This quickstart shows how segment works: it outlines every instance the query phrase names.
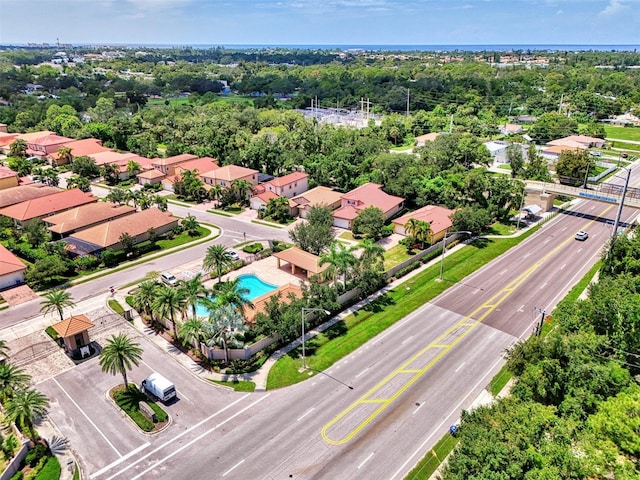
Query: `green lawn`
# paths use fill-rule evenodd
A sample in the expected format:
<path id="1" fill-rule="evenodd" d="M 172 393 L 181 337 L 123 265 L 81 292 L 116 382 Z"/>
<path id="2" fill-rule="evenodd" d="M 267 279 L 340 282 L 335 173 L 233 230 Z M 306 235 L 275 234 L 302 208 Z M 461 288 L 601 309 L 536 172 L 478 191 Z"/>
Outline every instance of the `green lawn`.
<path id="1" fill-rule="evenodd" d="M 640 144 L 636 144 L 632 143 L 617 141 L 608 141 L 608 144 L 611 148 L 615 148 L 634 151 L 640 151 Z M 612 152 L 614 155 L 618 153 L 616 152 Z"/>
<path id="2" fill-rule="evenodd" d="M 447 433 L 427 454 L 405 478 L 405 480 L 428 480 L 438 468 L 440 464 L 455 447 L 459 440 Z"/>
<path id="3" fill-rule="evenodd" d="M 409 255 L 405 246 L 401 245 L 397 245 L 384 252 L 384 266 L 385 270 L 386 270 L 407 260 L 413 256 Z"/>
<path id="4" fill-rule="evenodd" d="M 640 127 L 627 127 L 606 125 L 604 126 L 606 138 L 615 138 L 625 140 L 640 141 Z"/>
<path id="5" fill-rule="evenodd" d="M 444 279 L 441 283 L 435 280 L 439 277 L 439 264 L 433 265 L 372 302 L 361 310 L 350 315 L 326 331 L 306 342 L 307 363 L 309 371 L 300 372 L 301 364 L 300 349 L 294 350 L 279 359 L 270 370 L 267 382 L 267 389 L 281 388 L 305 380 L 314 372 L 326 370 L 337 361 L 350 353 L 413 311 L 440 294 L 448 288 L 502 254 L 535 232 L 538 226 L 518 237 L 499 239 L 479 239 L 444 259 Z"/>
<path id="6" fill-rule="evenodd" d="M 168 99 L 171 106 L 182 105 L 191 103 L 188 97 L 182 98 L 174 98 Z M 165 99 L 149 99 L 146 106 L 165 106 Z"/>
<path id="7" fill-rule="evenodd" d="M 155 402 L 147 398 L 147 396 L 139 390 L 136 385 L 129 383 L 129 390 L 125 390 L 123 385 L 116 387 L 111 391 L 112 397 L 116 403 L 143 431 L 148 432 L 152 431 L 156 428 L 155 424 L 140 412 L 139 405 L 140 401 L 145 401 L 151 408 L 154 412 L 158 422 L 164 422 L 168 420 L 168 414 Z"/>
<path id="8" fill-rule="evenodd" d="M 356 240 L 353 235 L 352 232 L 348 231 L 345 231 L 338 236 L 339 239 L 349 240 L 350 241 L 354 241 Z"/>
<path id="9" fill-rule="evenodd" d="M 255 383 L 250 381 L 241 381 L 237 380 L 231 381 L 224 381 L 212 380 L 212 382 L 218 384 L 232 388 L 238 392 L 255 392 Z"/>
<path id="10" fill-rule="evenodd" d="M 109 307 L 122 317 L 124 314 L 124 310 L 123 308 L 117 300 L 113 299 L 109 299 L 108 302 Z"/>
<path id="11" fill-rule="evenodd" d="M 489 226 L 489 228 L 482 233 L 489 235 L 499 235 L 504 236 L 512 234 L 516 231 L 516 225 L 509 222 L 503 223 L 505 222 L 497 222 Z M 521 221 L 521 227 L 523 224 Z"/>
<path id="12" fill-rule="evenodd" d="M 498 167 L 498 168 L 506 170 L 511 171 L 512 169 L 510 164 L 500 164 Z"/>

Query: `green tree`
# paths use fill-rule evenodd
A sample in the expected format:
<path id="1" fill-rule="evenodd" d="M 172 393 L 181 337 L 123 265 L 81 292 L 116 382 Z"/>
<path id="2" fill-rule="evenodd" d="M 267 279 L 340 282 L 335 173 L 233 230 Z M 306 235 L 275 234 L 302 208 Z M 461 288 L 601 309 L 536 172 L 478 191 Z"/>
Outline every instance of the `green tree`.
<path id="1" fill-rule="evenodd" d="M 132 298 L 133 307 L 139 312 L 150 316 L 150 320 L 153 321 L 153 303 L 157 290 L 161 285 L 157 280 L 147 280 L 140 283 L 136 289 Z"/>
<path id="2" fill-rule="evenodd" d="M 218 278 L 218 283 L 220 283 L 222 275 L 226 268 L 230 268 L 233 264 L 233 260 L 228 250 L 224 245 L 217 244 L 208 247 L 203 262 L 203 267 L 206 272 L 215 272 Z"/>
<path id="3" fill-rule="evenodd" d="M 133 177 L 140 172 L 141 167 L 139 163 L 134 160 L 129 160 L 126 166 L 126 170 L 129 175 L 129 177 Z"/>
<path id="4" fill-rule="evenodd" d="M 65 165 L 71 163 L 73 159 L 72 149 L 68 147 L 61 147 L 57 152 L 57 159 L 55 162 L 55 166 L 61 165 Z"/>
<path id="5" fill-rule="evenodd" d="M 217 308 L 209 311 L 209 318 L 204 327 L 206 339 L 205 342 L 208 346 L 212 346 L 220 342 L 225 351 L 225 363 L 228 364 L 228 348 L 230 341 L 235 339 L 232 335 L 237 332 L 242 332 L 246 330 L 244 323 L 244 318 L 240 312 L 231 304 L 226 306 Z"/>
<path id="6" fill-rule="evenodd" d="M 506 152 L 507 158 L 509 162 L 511 169 L 511 173 L 512 177 L 517 177 L 523 173 L 524 169 L 524 159 L 521 146 L 518 144 L 512 144 L 507 147 Z"/>
<path id="7" fill-rule="evenodd" d="M 235 308 L 244 315 L 244 307 L 254 308 L 253 303 L 246 297 L 251 291 L 247 288 L 241 286 L 239 277 L 225 282 L 217 283 L 212 290 L 212 294 L 215 298 L 214 303 L 217 307 L 231 306 Z"/>
<path id="8" fill-rule="evenodd" d="M 378 265 L 382 265 L 384 262 L 384 248 L 376 243 L 371 239 L 364 239 L 360 242 L 359 246 L 362 250 L 361 254 L 359 258 L 359 263 L 363 269 L 374 268 Z"/>
<path id="9" fill-rule="evenodd" d="M 134 365 L 138 366 L 142 358 L 143 349 L 128 336 L 124 333 L 119 333 L 108 338 L 106 344 L 100 353 L 99 358 L 99 363 L 103 372 L 113 375 L 122 374 L 124 385 L 126 390 L 130 389 L 127 377 L 127 372 L 132 369 Z"/>
<path id="10" fill-rule="evenodd" d="M 337 288 L 338 278 L 341 274 L 346 288 L 350 269 L 357 263 L 357 259 L 352 252 L 358 247 L 352 247 L 348 248 L 339 242 L 333 242 L 330 246 L 328 251 L 320 256 L 319 262 L 320 266 L 328 264 L 327 273 L 333 277 L 333 286 Z"/>
<path id="11" fill-rule="evenodd" d="M 181 221 L 181 225 L 184 231 L 186 231 L 190 236 L 194 236 L 198 235 L 200 225 L 195 216 L 190 214 Z"/>
<path id="12" fill-rule="evenodd" d="M 457 231 L 471 231 L 474 235 L 478 234 L 489 225 L 490 225 L 493 220 L 490 213 L 485 209 L 478 209 L 471 207 L 463 207 L 462 209 L 456 210 L 452 216 L 453 228 Z"/>
<path id="13" fill-rule="evenodd" d="M 179 332 L 179 336 L 182 340 L 191 344 L 195 342 L 198 353 L 201 352 L 201 344 L 205 337 L 204 324 L 206 323 L 201 319 L 195 316 L 180 325 Z"/>
<path id="14" fill-rule="evenodd" d="M 128 232 L 122 232 L 118 240 L 127 257 L 133 254 L 135 246 L 135 240 Z"/>
<path id="15" fill-rule="evenodd" d="M 409 219 L 405 225 L 405 231 L 411 235 L 415 240 L 421 242 L 421 248 L 424 249 L 425 243 L 429 241 L 430 236 L 431 232 L 431 227 L 429 222 L 418 220 L 414 218 Z"/>
<path id="16" fill-rule="evenodd" d="M 286 223 L 291 217 L 289 213 L 289 203 L 287 197 L 278 197 L 276 198 L 272 198 L 268 201 L 265 212 L 265 216 L 272 219 L 277 222 L 282 223 Z"/>
<path id="17" fill-rule="evenodd" d="M 21 177 L 26 176 L 32 173 L 33 165 L 25 156 L 12 156 L 7 159 L 7 165 Z"/>
<path id="18" fill-rule="evenodd" d="M 86 177 L 75 175 L 68 178 L 67 183 L 67 189 L 72 189 L 77 188 L 84 192 L 91 192 L 91 185 L 89 179 Z"/>
<path id="19" fill-rule="evenodd" d="M 223 193 L 224 187 L 218 184 L 212 186 L 209 190 L 208 195 L 210 200 L 214 201 L 219 202 L 221 197 Z"/>
<path id="20" fill-rule="evenodd" d="M 101 176 L 103 176 L 108 185 L 115 185 L 119 182 L 120 168 L 118 164 L 112 163 L 106 163 L 101 167 L 100 172 Z"/>
<path id="21" fill-rule="evenodd" d="M 37 218 L 23 223 L 23 233 L 28 243 L 33 247 L 37 247 L 50 240 L 51 236 L 49 231 L 44 224 L 45 223 L 41 220 Z"/>
<path id="22" fill-rule="evenodd" d="M 567 183 L 572 185 L 581 186 L 583 185 L 585 177 L 589 176 L 587 172 L 592 163 L 586 150 L 565 150 L 561 152 L 556 163 L 556 174 L 560 177 L 561 183 Z"/>
<path id="23" fill-rule="evenodd" d="M 16 392 L 27 387 L 30 381 L 30 376 L 21 369 L 12 365 L 5 361 L 6 362 L 0 363 L 0 401 L 4 404 L 13 397 Z"/>
<path id="24" fill-rule="evenodd" d="M 63 275 L 68 272 L 69 268 L 64 259 L 57 255 L 50 255 L 37 260 L 32 264 L 28 266 L 25 278 L 26 283 L 33 288 L 37 289 L 44 286 L 51 285 L 58 282 Z"/>
<path id="25" fill-rule="evenodd" d="M 196 317 L 196 309 L 197 305 L 202 298 L 206 296 L 208 292 L 206 287 L 203 284 L 202 275 L 199 271 L 194 277 L 189 280 L 180 280 L 178 283 L 178 287 L 183 293 L 186 305 L 190 306 L 192 311 L 192 316 Z"/>
<path id="26" fill-rule="evenodd" d="M 386 221 L 384 214 L 380 208 L 374 206 L 370 206 L 360 210 L 360 211 L 352 223 L 352 230 L 354 234 L 377 240 L 381 237 L 383 228 Z"/>
<path id="27" fill-rule="evenodd" d="M 127 204 L 128 200 L 128 192 L 122 188 L 117 187 L 112 189 L 109 193 L 105 198 L 107 200 L 115 203 L 119 205 Z"/>
<path id="28" fill-rule="evenodd" d="M 319 255 L 333 242 L 335 234 L 332 227 L 333 219 L 330 209 L 325 206 L 313 206 L 309 211 L 306 221 L 299 222 L 294 228 L 289 231 L 289 235 L 292 241 L 301 249 L 315 255 Z"/>
<path id="29" fill-rule="evenodd" d="M 22 139 L 17 139 L 10 144 L 9 157 L 23 158 L 26 157 L 27 143 Z"/>
<path id="30" fill-rule="evenodd" d="M 75 158 L 74 158 L 71 164 L 71 170 L 76 174 L 82 177 L 86 177 L 88 179 L 94 178 L 100 175 L 100 169 L 93 158 L 86 156 L 80 156 Z"/>
<path id="31" fill-rule="evenodd" d="M 33 389 L 27 390 L 19 390 L 9 401 L 6 406 L 6 415 L 9 420 L 23 426 L 32 441 L 35 445 L 37 434 L 34 428 L 34 423 L 36 419 L 46 414 L 49 406 L 49 401 L 45 395 Z"/>
<path id="32" fill-rule="evenodd" d="M 186 300 L 183 292 L 176 288 L 167 285 L 163 285 L 158 288 L 156 292 L 156 296 L 153 302 L 152 307 L 154 314 L 158 317 L 169 320 L 172 325 L 173 335 L 174 339 L 178 339 L 177 317 L 185 310 Z"/>
<path id="33" fill-rule="evenodd" d="M 538 143 L 546 143 L 552 140 L 568 136 L 577 133 L 578 129 L 578 122 L 574 119 L 563 114 L 555 112 L 550 112 L 540 115 L 534 124 L 528 129 L 528 134 Z"/>
<path id="34" fill-rule="evenodd" d="M 249 181 L 242 179 L 236 179 L 231 182 L 231 189 L 236 197 L 240 200 L 241 203 L 246 204 L 250 195 L 252 194 L 253 190 L 253 185 Z"/>
<path id="35" fill-rule="evenodd" d="M 534 145 L 529 147 L 527 154 L 527 162 L 525 168 L 525 178 L 527 179 L 541 181 L 552 181 L 548 166 L 547 160 L 539 154 Z"/>
<path id="36" fill-rule="evenodd" d="M 60 322 L 64 320 L 64 308 L 72 308 L 76 305 L 73 301 L 69 292 L 62 289 L 54 289 L 45 293 L 41 302 L 40 312 L 46 314 L 53 312 L 57 312 L 60 318 Z"/>

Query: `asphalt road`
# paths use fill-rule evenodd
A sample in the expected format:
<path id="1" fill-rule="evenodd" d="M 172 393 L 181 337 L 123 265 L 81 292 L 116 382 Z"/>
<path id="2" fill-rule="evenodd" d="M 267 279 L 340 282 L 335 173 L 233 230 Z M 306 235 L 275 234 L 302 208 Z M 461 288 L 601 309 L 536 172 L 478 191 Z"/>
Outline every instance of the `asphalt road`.
<path id="1" fill-rule="evenodd" d="M 144 343 L 146 365 L 131 373 L 138 383 L 152 368 L 175 380 L 186 399 L 168 407 L 175 421 L 166 431 L 152 437 L 140 434 L 126 421 L 115 414 L 104 394 L 117 380 L 100 373 L 96 358 L 38 387 L 56 401 L 50 415 L 79 454 L 86 472 L 93 479 L 183 478 L 268 479 L 401 479 L 473 402 L 501 366 L 504 350 L 531 334 L 541 315 L 538 309 L 549 311 L 598 259 L 602 247 L 611 234 L 615 208 L 605 204 L 582 201 L 571 213 L 561 214 L 520 245 L 451 288 L 327 370 L 313 374 L 307 382 L 279 391 L 249 394 L 233 393 L 205 384 L 164 359 L 156 346 Z M 587 229 L 591 237 L 585 242 L 574 241 L 575 231 Z M 624 209 L 623 220 L 637 213 Z M 76 403 L 88 416 L 79 413 Z"/>

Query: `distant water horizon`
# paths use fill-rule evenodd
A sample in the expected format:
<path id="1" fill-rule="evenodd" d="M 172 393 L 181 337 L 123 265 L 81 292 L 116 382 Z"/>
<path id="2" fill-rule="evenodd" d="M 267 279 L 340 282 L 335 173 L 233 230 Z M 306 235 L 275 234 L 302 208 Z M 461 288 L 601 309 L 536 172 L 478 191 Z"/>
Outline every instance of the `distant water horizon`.
<path id="1" fill-rule="evenodd" d="M 546 51 L 550 52 L 565 51 L 631 52 L 635 52 L 640 48 L 640 44 L 501 44 L 437 44 L 429 45 L 383 44 L 379 45 L 355 44 L 177 44 L 103 43 L 72 43 L 63 45 L 59 47 L 111 47 L 134 48 L 183 48 L 206 49 L 219 48 L 237 50 L 290 49 L 303 50 L 378 51 L 394 51 L 409 52 L 413 51 L 436 52 L 442 52 L 461 51 L 470 52 L 491 51 L 495 52 L 518 51 Z M 55 48 L 57 44 L 37 44 L 20 44 L 4 45 L 11 47 L 31 47 L 44 46 Z"/>

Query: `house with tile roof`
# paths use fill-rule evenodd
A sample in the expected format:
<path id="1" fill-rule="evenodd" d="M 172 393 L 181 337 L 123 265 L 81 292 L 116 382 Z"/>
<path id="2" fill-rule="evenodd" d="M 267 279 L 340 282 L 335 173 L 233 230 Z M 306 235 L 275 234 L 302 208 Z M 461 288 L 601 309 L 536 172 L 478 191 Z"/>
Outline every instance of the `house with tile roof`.
<path id="1" fill-rule="evenodd" d="M 98 198 L 87 192 L 83 192 L 79 189 L 62 190 L 53 194 L 29 200 L 8 206 L 0 209 L 0 215 L 8 217 L 19 223 L 31 220 L 37 218 L 42 218 L 89 203 L 97 202 Z"/>
<path id="2" fill-rule="evenodd" d="M 89 329 L 95 326 L 86 315 L 76 315 L 65 319 L 52 325 L 52 327 L 63 341 L 66 352 L 70 355 L 75 357 L 76 355 L 83 358 L 92 354 L 89 347 L 90 343 L 90 338 L 88 332 Z"/>
<path id="3" fill-rule="evenodd" d="M 273 253 L 273 255 L 277 260 L 277 269 L 286 268 L 293 275 L 302 274 L 306 276 L 322 274 L 329 266 L 328 264 L 320 265 L 320 257 L 311 253 L 305 251 L 297 247 L 291 247 L 291 248 L 278 252 Z M 282 262 L 285 262 L 287 265 L 283 267 Z"/>
<path id="4" fill-rule="evenodd" d="M 278 196 L 289 198 L 294 197 L 308 190 L 308 181 L 309 175 L 302 172 L 294 172 L 287 175 L 276 177 L 260 185 L 265 188 L 265 191 L 271 192 Z"/>
<path id="5" fill-rule="evenodd" d="M 19 186 L 19 174 L 8 167 L 2 166 L 0 164 L 0 190 L 3 190 Z"/>
<path id="6" fill-rule="evenodd" d="M 332 212 L 341 206 L 342 193 L 335 191 L 329 187 L 319 186 L 294 197 L 289 200 L 290 215 L 293 217 L 299 216 L 306 219 L 310 210 L 314 206 L 327 206 Z"/>
<path id="7" fill-rule="evenodd" d="M 270 191 L 264 191 L 260 193 L 252 196 L 249 200 L 250 204 L 250 208 L 254 210 L 264 210 L 271 199 L 280 198 L 278 195 Z"/>
<path id="8" fill-rule="evenodd" d="M 59 145 L 56 151 L 48 155 L 50 161 L 57 165 L 61 165 L 58 151 L 62 148 L 71 148 L 71 156 L 74 158 L 84 156 L 90 156 L 99 153 L 112 151 L 113 150 L 102 146 L 102 143 L 99 139 L 91 138 L 79 140 L 69 142 Z"/>
<path id="9" fill-rule="evenodd" d="M 287 283 L 287 284 L 280 286 L 276 289 L 258 297 L 252 301 L 254 307 L 244 306 L 243 308 L 246 325 L 253 326 L 258 313 L 267 313 L 266 308 L 267 304 L 272 297 L 279 295 L 281 303 L 288 304 L 290 303 L 292 297 L 298 299 L 302 297 L 302 290 L 300 286 L 292 283 Z"/>
<path id="10" fill-rule="evenodd" d="M 93 158 L 98 166 L 115 163 L 120 165 L 125 164 L 131 159 L 135 159 L 139 157 L 138 155 L 129 152 L 121 153 L 113 151 L 104 151 L 98 153 L 87 155 L 92 158 Z"/>
<path id="11" fill-rule="evenodd" d="M 46 217 L 43 220 L 48 229 L 54 234 L 54 238 L 61 238 L 69 235 L 81 230 L 127 215 L 133 214 L 136 210 L 134 207 L 127 205 L 121 205 L 111 202 L 96 202 L 77 207 L 57 214 Z"/>
<path id="12" fill-rule="evenodd" d="M 57 152 L 61 145 L 73 141 L 73 139 L 60 136 L 56 134 L 51 134 L 39 137 L 27 142 L 28 149 L 42 156 L 45 156 Z"/>
<path id="13" fill-rule="evenodd" d="M 429 238 L 429 243 L 433 244 L 443 238 L 447 230 L 453 226 L 452 217 L 454 210 L 448 209 L 440 206 L 432 205 L 428 205 L 404 215 L 393 220 L 394 232 L 404 236 L 408 235 L 405 227 L 407 223 L 412 219 L 429 223 L 431 231 Z"/>
<path id="14" fill-rule="evenodd" d="M 256 170 L 236 165 L 225 165 L 205 173 L 201 173 L 201 177 L 204 183 L 211 186 L 215 185 L 219 185 L 223 187 L 229 187 L 234 180 L 246 180 L 252 185 L 256 186 L 258 183 L 258 171 Z"/>
<path id="15" fill-rule="evenodd" d="M 45 185 L 41 183 L 34 183 L 30 184 L 21 185 L 3 190 L 0 190 L 0 209 L 12 205 L 33 199 L 50 195 L 62 191 L 59 188 Z"/>
<path id="16" fill-rule="evenodd" d="M 153 168 L 157 169 L 166 175 L 174 175 L 176 166 L 182 163 L 193 160 L 199 158 L 195 155 L 189 154 L 182 154 L 174 156 L 165 158 L 157 158 L 153 160 L 152 164 Z"/>
<path id="17" fill-rule="evenodd" d="M 151 208 L 128 215 L 85 229 L 78 231 L 63 239 L 68 245 L 67 249 L 72 253 L 77 255 L 88 254 L 96 254 L 108 248 L 116 251 L 122 249 L 120 237 L 123 233 L 127 233 L 133 237 L 135 245 L 149 239 L 149 232 L 152 228 L 158 237 L 162 236 L 178 225 L 179 219 L 168 212 L 163 212 L 156 208 Z"/>
<path id="18" fill-rule="evenodd" d="M 173 167 L 174 175 L 167 175 L 166 178 L 160 179 L 164 190 L 173 192 L 175 183 L 181 180 L 183 172 L 188 171 L 195 172 L 197 178 L 201 179 L 200 172 L 207 172 L 212 170 L 218 168 L 216 160 L 209 157 L 205 157 L 201 158 L 198 158 L 178 164 Z M 205 183 L 205 188 L 209 187 Z"/>
<path id="19" fill-rule="evenodd" d="M 421 135 L 415 138 L 415 143 L 417 147 L 421 147 L 426 145 L 427 142 L 432 142 L 441 134 L 436 132 L 432 132 L 427 134 Z"/>
<path id="20" fill-rule="evenodd" d="M 404 199 L 400 197 L 390 195 L 382 191 L 382 185 L 369 182 L 360 186 L 341 196 L 341 207 L 333 212 L 334 222 L 334 226 L 341 228 L 350 229 L 353 221 L 363 209 L 372 206 L 379 208 L 383 213 L 386 219 L 388 219 L 400 211 L 403 207 L 404 203 Z"/>
<path id="21" fill-rule="evenodd" d="M 581 135 L 571 135 L 566 137 L 565 137 L 548 142 L 546 146 L 566 146 L 585 149 L 594 147 L 597 148 L 602 148 L 605 144 L 605 140 L 599 138 Z"/>
<path id="22" fill-rule="evenodd" d="M 162 180 L 166 178 L 166 175 L 160 171 L 153 168 L 154 169 L 144 171 L 136 176 L 139 184 L 143 185 L 150 184 L 157 184 L 162 182 Z"/>
<path id="23" fill-rule="evenodd" d="M 33 150 L 28 147 L 29 143 L 39 138 L 54 134 L 54 132 L 48 131 L 39 131 L 22 134 L 20 133 L 0 133 L 0 150 L 7 155 L 11 146 L 17 139 L 24 140 L 27 145 L 27 154 L 31 156 L 37 156 L 44 157 L 45 155 L 41 152 Z"/>
<path id="24" fill-rule="evenodd" d="M 2 245 L 0 243 L 0 290 L 10 288 L 24 283 L 24 277 L 27 267 L 20 259 Z"/>

